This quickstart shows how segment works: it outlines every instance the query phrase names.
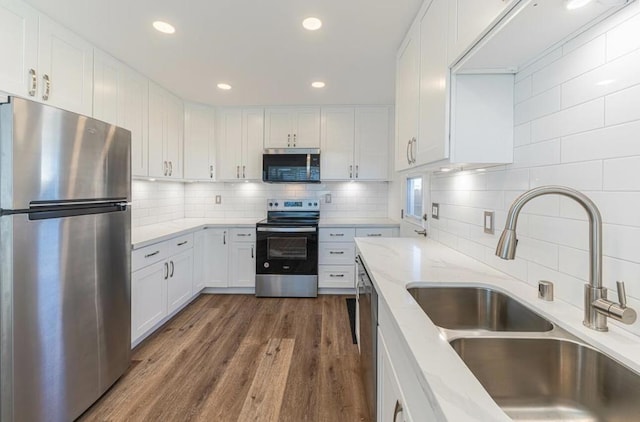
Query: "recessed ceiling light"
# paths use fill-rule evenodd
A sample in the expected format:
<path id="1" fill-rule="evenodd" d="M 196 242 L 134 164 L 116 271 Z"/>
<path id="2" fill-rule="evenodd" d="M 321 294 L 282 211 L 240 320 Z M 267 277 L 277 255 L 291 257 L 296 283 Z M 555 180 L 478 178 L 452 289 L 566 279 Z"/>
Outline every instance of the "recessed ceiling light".
<path id="1" fill-rule="evenodd" d="M 217 84 L 217 87 L 222 90 L 229 90 L 233 87 L 232 86 L 226 83 L 221 83 Z"/>
<path id="2" fill-rule="evenodd" d="M 592 1 L 593 0 L 567 0 L 566 3 L 566 7 L 568 10 L 572 10 L 580 8 L 586 5 Z"/>
<path id="3" fill-rule="evenodd" d="M 322 21 L 319 19 L 315 17 L 309 17 L 305 19 L 304 19 L 302 23 L 303 27 L 308 30 L 313 31 L 320 29 L 322 26 Z"/>
<path id="4" fill-rule="evenodd" d="M 314 81 L 316 82 L 312 82 L 311 86 L 314 88 L 323 88 L 327 85 L 324 82 L 320 81 Z"/>
<path id="5" fill-rule="evenodd" d="M 160 21 L 154 21 L 153 23 L 153 27 L 160 32 L 167 34 L 174 34 L 175 32 L 175 27 L 170 24 L 166 22 Z"/>
<path id="6" fill-rule="evenodd" d="M 149 178 L 148 181 L 153 182 L 157 181 L 156 180 L 155 178 Z"/>
<path id="7" fill-rule="evenodd" d="M 487 170 L 484 168 L 480 168 L 475 171 L 479 172 L 484 172 Z"/>

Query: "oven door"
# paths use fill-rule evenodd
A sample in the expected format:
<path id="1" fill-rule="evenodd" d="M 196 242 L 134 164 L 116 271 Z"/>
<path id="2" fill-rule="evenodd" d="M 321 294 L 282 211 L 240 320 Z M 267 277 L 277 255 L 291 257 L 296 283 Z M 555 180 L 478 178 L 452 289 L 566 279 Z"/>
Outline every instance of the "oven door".
<path id="1" fill-rule="evenodd" d="M 317 227 L 273 227 L 259 226 L 257 230 L 256 267 L 256 274 L 299 275 L 317 275 L 318 267 L 318 238 Z"/>

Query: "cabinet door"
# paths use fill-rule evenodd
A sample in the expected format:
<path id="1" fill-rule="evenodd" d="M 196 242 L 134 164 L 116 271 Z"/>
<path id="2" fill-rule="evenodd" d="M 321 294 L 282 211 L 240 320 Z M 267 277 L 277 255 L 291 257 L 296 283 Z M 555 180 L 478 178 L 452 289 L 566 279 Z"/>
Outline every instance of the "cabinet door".
<path id="1" fill-rule="evenodd" d="M 449 70 L 447 64 L 447 32 L 448 0 L 433 0 L 420 22 L 420 32 L 421 36 L 420 49 L 420 102 L 419 141 L 413 151 L 417 165 L 441 160 L 449 157 L 449 151 L 447 103 L 448 94 Z"/>
<path id="2" fill-rule="evenodd" d="M 321 147 L 322 151 L 321 170 L 321 176 L 322 180 L 347 180 L 355 178 L 354 157 L 354 109 L 351 107 L 337 107 L 333 108 L 323 108 L 321 118 L 322 136 Z"/>
<path id="3" fill-rule="evenodd" d="M 242 124 L 242 109 L 222 109 L 218 111 L 217 126 L 217 152 L 216 156 L 217 164 L 217 180 L 235 180 L 239 179 L 242 159 L 242 143 L 243 139 Z"/>
<path id="4" fill-rule="evenodd" d="M 134 342 L 138 339 L 146 332 L 158 323 L 167 315 L 167 282 L 169 269 L 167 262 L 161 262 L 144 268 L 133 273 L 131 286 L 132 342 Z"/>
<path id="5" fill-rule="evenodd" d="M 163 177 L 168 176 L 168 163 L 165 157 L 164 144 L 167 129 L 165 116 L 166 110 L 165 102 L 166 98 L 164 91 L 160 87 L 153 83 L 149 83 L 148 118 L 148 164 L 149 176 L 156 177 Z"/>
<path id="6" fill-rule="evenodd" d="M 378 330 L 378 420 L 385 421 L 403 422 L 409 420 L 403 408 L 404 402 L 400 388 L 398 379 L 393 368 L 382 334 Z"/>
<path id="7" fill-rule="evenodd" d="M 120 68 L 123 66 L 117 60 L 101 51 L 94 49 L 94 68 L 93 72 L 94 78 L 93 101 L 93 117 L 100 120 L 113 124 L 118 124 L 118 109 L 119 101 L 118 96 L 119 92 L 118 88 Z"/>
<path id="8" fill-rule="evenodd" d="M 193 271 L 192 294 L 195 295 L 199 293 L 205 286 L 205 269 L 206 261 L 205 257 L 206 253 L 206 230 L 201 230 L 194 233 L 193 254 Z"/>
<path id="9" fill-rule="evenodd" d="M 184 126 L 184 112 L 183 103 L 181 99 L 172 95 L 167 93 L 166 108 L 165 116 L 166 120 L 165 155 L 165 159 L 168 161 L 169 169 L 169 177 L 176 179 L 182 179 L 183 175 L 183 148 Z"/>
<path id="10" fill-rule="evenodd" d="M 168 313 L 170 314 L 178 309 L 192 297 L 193 269 L 193 250 L 190 249 L 169 258 L 169 273 L 167 293 L 168 299 Z"/>
<path id="11" fill-rule="evenodd" d="M 148 161 L 149 139 L 148 131 L 149 129 L 149 84 L 147 79 L 130 68 L 123 66 L 120 71 L 119 75 L 118 90 L 118 125 L 131 131 L 131 168 L 133 176 L 149 176 Z"/>
<path id="12" fill-rule="evenodd" d="M 228 287 L 229 273 L 229 235 L 227 229 L 217 229 L 209 228 L 204 230 L 204 242 L 205 246 L 204 263 L 204 287 Z"/>
<path id="13" fill-rule="evenodd" d="M 419 98 L 419 40 L 415 31 L 413 31 L 403 46 L 398 58 L 397 69 L 396 92 L 396 170 L 408 169 L 411 165 L 411 159 L 409 151 L 412 146 L 411 141 L 417 137 Z"/>
<path id="14" fill-rule="evenodd" d="M 255 288 L 255 242 L 234 242 L 231 246 L 231 257 L 229 287 L 248 287 Z"/>
<path id="15" fill-rule="evenodd" d="M 214 162 L 215 158 L 214 129 L 215 116 L 214 109 L 204 106 L 186 103 L 185 105 L 184 138 L 184 178 L 192 180 L 214 180 Z"/>
<path id="16" fill-rule="evenodd" d="M 0 1 L 0 57 L 2 57 L 2 64 L 0 68 L 0 91 L 32 99 L 39 100 L 37 88 L 40 83 L 37 64 L 38 24 L 38 15 L 36 11 L 22 2 L 11 0 Z"/>
<path id="17" fill-rule="evenodd" d="M 320 148 L 320 109 L 314 107 L 298 108 L 293 115 L 293 147 L 302 148 Z"/>
<path id="18" fill-rule="evenodd" d="M 41 86 L 40 91 L 42 100 L 55 106 L 63 109 L 90 116 L 92 115 L 93 85 L 93 50 L 92 46 L 71 32 L 63 28 L 44 16 L 40 14 L 39 21 L 38 65 L 40 76 Z M 43 79 L 48 78 L 48 83 Z"/>
<path id="19" fill-rule="evenodd" d="M 262 161 L 264 138 L 264 113 L 263 109 L 247 109 L 243 111 L 243 128 L 242 159 L 241 178 L 253 180 L 262 180 Z"/>
<path id="20" fill-rule="evenodd" d="M 354 175 L 357 180 L 389 180 L 390 130 L 390 111 L 389 107 L 360 107 L 355 109 L 355 156 L 354 161 L 355 167 Z"/>
<path id="21" fill-rule="evenodd" d="M 449 48 L 448 59 L 448 64 L 453 64 L 459 60 L 468 49 L 472 47 L 484 30 L 488 28 L 491 23 L 508 5 L 514 2 L 511 0 L 455 0 L 450 2 L 451 4 L 449 15 L 449 37 L 448 44 Z"/>
<path id="22" fill-rule="evenodd" d="M 293 147 L 293 136 L 292 119 L 293 111 L 289 108 L 274 108 L 265 110 L 265 133 L 264 148 L 282 148 Z"/>

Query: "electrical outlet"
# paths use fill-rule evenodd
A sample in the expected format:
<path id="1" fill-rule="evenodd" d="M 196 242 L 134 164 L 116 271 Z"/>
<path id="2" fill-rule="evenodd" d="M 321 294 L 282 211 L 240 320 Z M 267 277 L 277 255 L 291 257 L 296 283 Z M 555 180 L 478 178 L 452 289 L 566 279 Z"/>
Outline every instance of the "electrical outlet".
<path id="1" fill-rule="evenodd" d="M 330 193 L 328 193 L 324 195 L 325 199 L 325 203 L 329 204 L 330 203 L 332 202 L 332 197 Z"/>
<path id="2" fill-rule="evenodd" d="M 222 202 L 222 200 L 221 195 L 216 195 L 215 198 L 215 204 L 221 204 Z"/>
<path id="3" fill-rule="evenodd" d="M 439 218 L 439 204 L 437 203 L 432 203 L 432 218 L 438 220 Z"/>
<path id="4" fill-rule="evenodd" d="M 490 234 L 494 234 L 495 229 L 494 228 L 494 217 L 495 213 L 492 211 L 485 211 L 484 214 L 484 233 Z"/>

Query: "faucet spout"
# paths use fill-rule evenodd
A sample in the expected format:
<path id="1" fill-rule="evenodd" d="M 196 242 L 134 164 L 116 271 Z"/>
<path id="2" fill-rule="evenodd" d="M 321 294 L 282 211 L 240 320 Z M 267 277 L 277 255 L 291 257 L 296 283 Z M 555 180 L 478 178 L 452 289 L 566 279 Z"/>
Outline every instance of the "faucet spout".
<path id="1" fill-rule="evenodd" d="M 556 194 L 571 198 L 580 204 L 588 214 L 589 224 L 589 283 L 585 285 L 585 310 L 584 325 L 598 331 L 607 331 L 607 315 L 626 323 L 634 323 L 636 312 L 622 304 L 616 304 L 607 300 L 607 289 L 603 287 L 602 276 L 602 220 L 601 215 L 595 203 L 584 194 L 574 189 L 562 186 L 542 186 L 528 191 L 517 198 L 511 205 L 503 231 L 496 249 L 496 255 L 503 259 L 511 260 L 515 258 L 517 243 L 516 227 L 521 210 L 529 201 L 540 196 L 551 194 Z"/>

